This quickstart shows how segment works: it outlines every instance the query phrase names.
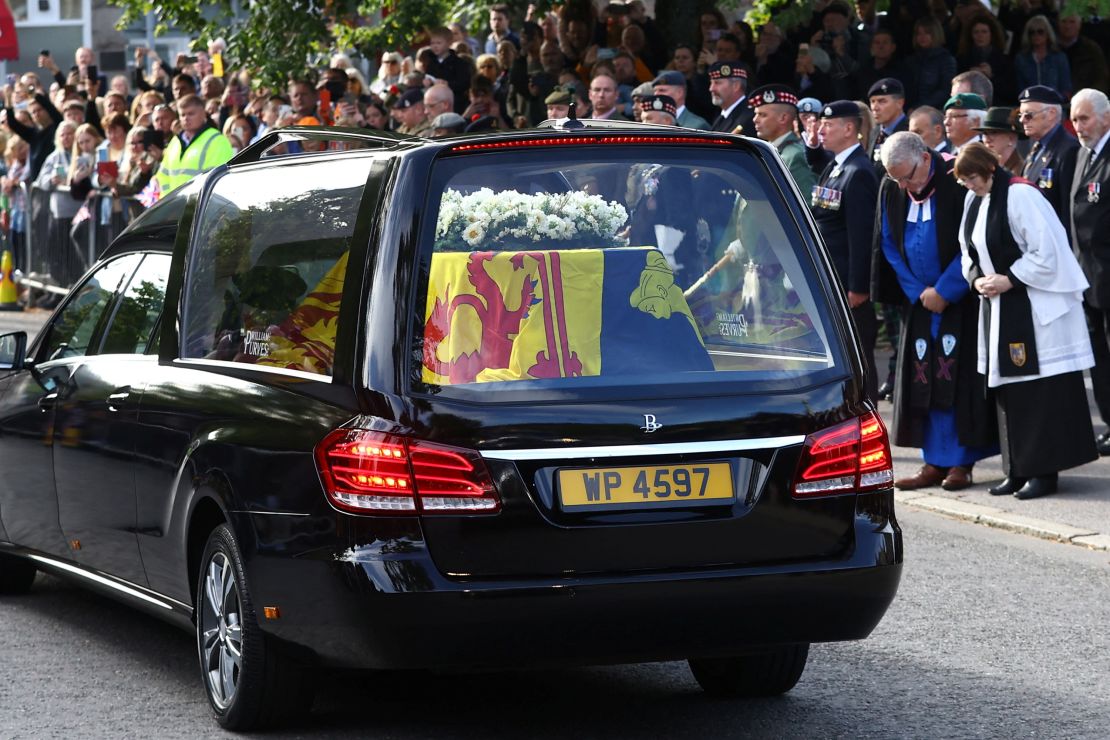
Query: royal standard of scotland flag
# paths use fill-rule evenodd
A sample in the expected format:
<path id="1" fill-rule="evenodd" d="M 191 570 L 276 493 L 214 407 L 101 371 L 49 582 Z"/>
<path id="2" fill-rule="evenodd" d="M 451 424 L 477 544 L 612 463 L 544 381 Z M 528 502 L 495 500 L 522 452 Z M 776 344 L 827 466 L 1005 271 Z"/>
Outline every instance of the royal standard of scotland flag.
<path id="1" fill-rule="evenodd" d="M 426 308 L 422 377 L 425 382 L 439 385 L 512 380 L 713 370 L 688 306 L 662 253 L 650 247 L 628 248 L 486 252 L 445 252 L 433 254 Z"/>

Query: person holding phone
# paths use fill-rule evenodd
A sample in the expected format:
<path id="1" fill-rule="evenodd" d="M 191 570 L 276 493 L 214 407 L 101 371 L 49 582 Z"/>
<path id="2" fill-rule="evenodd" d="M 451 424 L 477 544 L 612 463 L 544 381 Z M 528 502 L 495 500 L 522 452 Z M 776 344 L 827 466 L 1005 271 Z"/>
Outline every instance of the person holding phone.
<path id="1" fill-rule="evenodd" d="M 16 86 L 8 85 L 4 86 L 4 99 L 6 114 L 5 127 L 11 132 L 26 141 L 29 147 L 28 173 L 31 180 L 38 177 L 44 162 L 54 147 L 54 141 L 58 124 L 63 120 L 63 116 L 40 89 L 33 87 L 23 89 L 32 96 L 27 101 L 27 112 L 31 115 L 32 123 L 23 122 L 17 118 L 14 103 L 17 87 L 20 83 Z"/>
<path id="2" fill-rule="evenodd" d="M 158 132 L 148 128 L 136 126 L 127 133 L 126 143 L 127 151 L 119 178 L 111 187 L 113 195 L 120 199 L 125 221 L 129 221 L 143 210 L 142 205 L 132 197 L 138 195 L 150 182 L 156 174 L 163 156 L 162 140 Z"/>
<path id="3" fill-rule="evenodd" d="M 94 187 L 93 176 L 95 174 L 96 150 L 103 140 L 97 128 L 87 122 L 77 127 L 70 159 L 70 164 L 67 180 L 70 187 L 70 193 L 72 198 L 79 203 L 85 200 Z"/>
<path id="4" fill-rule="evenodd" d="M 54 142 L 54 150 L 45 160 L 35 185 L 39 190 L 50 193 L 49 202 L 50 217 L 46 244 L 50 245 L 46 252 L 50 261 L 49 272 L 61 281 L 73 271 L 63 261 L 69 250 L 59 250 L 55 246 L 67 243 L 72 219 L 81 204 L 70 196 L 68 181 L 74 143 L 78 125 L 70 121 L 64 121 L 58 125 Z"/>

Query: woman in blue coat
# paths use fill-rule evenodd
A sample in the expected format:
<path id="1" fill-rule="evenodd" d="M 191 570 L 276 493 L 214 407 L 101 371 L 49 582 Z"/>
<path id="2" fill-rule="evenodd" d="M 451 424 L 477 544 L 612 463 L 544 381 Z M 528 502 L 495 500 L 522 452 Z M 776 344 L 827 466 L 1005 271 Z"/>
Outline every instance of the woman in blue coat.
<path id="1" fill-rule="evenodd" d="M 1071 98 L 1072 90 L 1070 67 L 1066 54 L 1059 49 L 1053 29 L 1044 15 L 1036 15 L 1028 21 L 1023 32 L 1021 50 L 1015 57 L 1015 66 L 1017 89 L 1021 90 L 1034 85 L 1043 85 L 1053 88 L 1066 99 Z"/>

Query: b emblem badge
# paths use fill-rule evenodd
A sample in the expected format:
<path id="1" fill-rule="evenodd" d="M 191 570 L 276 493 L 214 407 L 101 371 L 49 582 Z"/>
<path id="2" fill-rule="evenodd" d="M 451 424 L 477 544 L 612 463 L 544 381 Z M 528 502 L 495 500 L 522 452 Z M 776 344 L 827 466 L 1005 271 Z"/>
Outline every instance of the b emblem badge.
<path id="1" fill-rule="evenodd" d="M 914 347 L 918 360 L 923 360 L 927 350 L 927 342 L 922 338 L 920 338 L 915 341 L 915 345 Z"/>
<path id="2" fill-rule="evenodd" d="M 657 423 L 655 414 L 643 414 L 645 422 L 641 429 L 647 433 L 651 433 L 661 428 L 662 424 Z"/>
<path id="3" fill-rule="evenodd" d="M 945 356 L 950 356 L 956 345 L 956 339 L 954 335 L 950 334 L 946 334 L 942 336 L 942 346 Z"/>
<path id="4" fill-rule="evenodd" d="M 1010 358 L 1013 364 L 1018 367 L 1023 367 L 1026 361 L 1026 352 L 1024 343 L 1009 343 Z"/>

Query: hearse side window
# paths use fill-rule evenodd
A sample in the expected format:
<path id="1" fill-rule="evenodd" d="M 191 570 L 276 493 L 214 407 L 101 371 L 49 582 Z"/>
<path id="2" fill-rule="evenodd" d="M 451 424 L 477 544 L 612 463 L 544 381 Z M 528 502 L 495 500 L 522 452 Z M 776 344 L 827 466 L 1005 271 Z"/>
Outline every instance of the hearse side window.
<path id="1" fill-rule="evenodd" d="M 347 257 L 361 199 L 372 159 L 359 158 L 233 171 L 221 178 L 215 185 L 201 215 L 187 267 L 181 334 L 181 358 L 227 361 L 331 376 Z"/>
<path id="2" fill-rule="evenodd" d="M 57 318 L 53 321 L 49 334 L 45 339 L 40 356 L 44 361 L 85 355 L 107 308 L 111 305 L 116 295 L 134 271 L 143 255 L 129 254 L 112 260 L 102 266 L 72 292 Z"/>
<path id="3" fill-rule="evenodd" d="M 837 366 L 829 340 L 829 313 L 817 268 L 782 195 L 755 154 L 733 148 L 597 146 L 551 152 L 527 150 L 443 157 L 433 170 L 427 219 L 422 229 L 422 269 L 429 276 L 417 302 L 414 381 L 427 389 L 466 385 L 466 393 L 522 390 L 741 381 L 793 382 Z"/>
<path id="4" fill-rule="evenodd" d="M 163 308 L 167 280 L 171 262 L 169 254 L 148 254 L 134 274 L 116 306 L 100 350 L 100 354 L 145 354 L 150 346 L 151 335 Z"/>

